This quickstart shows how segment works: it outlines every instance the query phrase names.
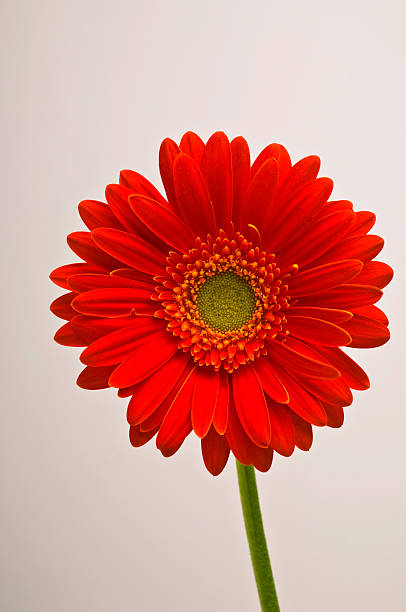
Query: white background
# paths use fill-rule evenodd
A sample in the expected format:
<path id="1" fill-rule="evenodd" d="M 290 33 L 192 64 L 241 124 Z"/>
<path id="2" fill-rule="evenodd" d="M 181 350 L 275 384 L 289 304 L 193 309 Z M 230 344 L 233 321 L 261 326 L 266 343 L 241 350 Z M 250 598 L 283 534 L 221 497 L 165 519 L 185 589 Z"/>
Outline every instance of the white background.
<path id="1" fill-rule="evenodd" d="M 405 457 L 404 291 L 405 165 L 405 4 L 400 1 L 200 1 L 5 1 L 1 7 L 2 161 L 1 211 L 2 287 L 2 462 L 1 609 L 7 612 L 207 612 L 249 612 L 259 609 L 243 528 L 233 461 L 219 478 L 213 478 L 203 468 L 197 439 L 191 436 L 173 459 L 163 459 L 152 443 L 141 449 L 130 448 L 125 417 L 126 403 L 109 391 L 87 392 L 75 387 L 79 350 L 59 347 L 51 341 L 59 321 L 48 312 L 48 303 L 60 293 L 48 280 L 50 270 L 71 260 L 64 235 L 82 227 L 75 204 L 83 198 L 103 199 L 104 185 L 116 181 L 121 167 L 139 170 L 159 185 L 157 157 L 160 141 L 167 136 L 177 139 L 189 128 L 206 138 L 217 129 L 246 137 L 254 154 L 271 141 L 282 142 L 295 160 L 307 154 L 320 154 L 323 174 L 335 178 L 335 197 L 352 199 L 358 209 L 377 212 L 376 230 L 387 242 L 381 257 L 397 270 L 381 304 L 391 318 L 392 341 L 385 346 L 356 355 L 371 376 L 371 391 L 357 393 L 341 430 L 317 430 L 311 453 L 296 452 L 290 459 L 277 458 L 269 474 L 258 476 L 264 516 L 282 612 L 400 612 L 406 608 L 404 581 Z"/>

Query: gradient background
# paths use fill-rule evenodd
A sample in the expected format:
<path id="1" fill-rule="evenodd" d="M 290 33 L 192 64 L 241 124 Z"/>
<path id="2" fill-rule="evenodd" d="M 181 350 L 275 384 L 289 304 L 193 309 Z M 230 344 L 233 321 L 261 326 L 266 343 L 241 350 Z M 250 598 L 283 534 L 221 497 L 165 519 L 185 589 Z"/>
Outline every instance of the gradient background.
<path id="1" fill-rule="evenodd" d="M 2 375 L 1 453 L 2 459 L 1 611 L 10 612 L 157 612 L 255 611 L 259 608 L 243 529 L 233 460 L 219 478 L 212 478 L 202 466 L 198 441 L 192 435 L 172 459 L 163 459 L 152 443 L 140 450 L 130 448 L 125 418 L 126 402 L 108 391 L 87 392 L 75 387 L 80 349 L 59 348 L 51 339 L 60 322 L 48 312 L 49 302 L 61 292 L 48 281 L 49 270 L 73 260 L 65 241 L 66 233 L 82 228 L 75 204 L 85 198 L 103 199 L 104 185 L 117 180 L 120 168 L 135 168 L 160 185 L 157 158 L 160 141 L 192 129 L 206 139 L 214 130 L 224 129 L 230 138 L 242 133 L 248 140 L 254 154 L 273 140 L 285 144 L 294 159 L 317 152 L 323 160 L 322 174 L 335 178 L 335 198 L 351 198 L 358 208 L 377 212 L 376 231 L 388 241 L 381 257 L 398 270 L 381 303 L 391 319 L 392 341 L 386 346 L 356 355 L 371 377 L 372 389 L 357 395 L 342 430 L 317 430 L 311 453 L 296 452 L 289 460 L 277 457 L 269 474 L 258 476 L 263 512 L 283 612 L 405 611 L 405 439 L 406 413 L 404 401 L 405 207 L 405 6 L 403 1 L 277 2 L 203 1 L 24 1 L 8 0 L 1 5 L 2 126 Z"/>

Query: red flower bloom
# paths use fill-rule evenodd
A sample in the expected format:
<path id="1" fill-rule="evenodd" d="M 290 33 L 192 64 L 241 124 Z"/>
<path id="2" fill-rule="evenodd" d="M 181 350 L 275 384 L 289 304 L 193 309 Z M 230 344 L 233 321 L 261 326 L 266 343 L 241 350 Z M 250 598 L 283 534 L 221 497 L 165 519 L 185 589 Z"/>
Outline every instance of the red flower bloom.
<path id="1" fill-rule="evenodd" d="M 288 152 L 279 144 L 267 145 L 251 166 L 248 145 L 241 136 L 230 142 L 222 132 L 215 133 L 205 145 L 198 136 L 190 132 L 184 135 L 179 145 L 166 138 L 160 148 L 160 169 L 167 200 L 140 174 L 127 170 L 121 171 L 119 183 L 106 187 L 106 203 L 88 200 L 79 203 L 80 216 L 90 231 L 70 233 L 67 244 L 84 261 L 60 267 L 51 274 L 52 281 L 69 291 L 53 302 L 51 311 L 68 322 L 59 329 L 54 339 L 62 345 L 86 347 L 80 358 L 85 365 L 77 384 L 85 389 L 118 388 L 119 397 L 130 397 L 127 414 L 132 445 L 141 446 L 156 435 L 156 445 L 165 457 L 176 452 L 192 429 L 200 439 L 205 467 L 215 476 L 223 470 L 231 450 L 239 461 L 266 472 L 271 465 L 274 450 L 285 456 L 291 455 L 295 446 L 308 451 L 312 442 L 312 425 L 338 427 L 343 424 L 343 407 L 352 403 L 352 390 L 369 388 L 367 374 L 339 347 L 376 347 L 389 340 L 388 319 L 375 305 L 393 274 L 389 265 L 373 260 L 384 246 L 381 237 L 368 234 L 376 218 L 370 211 L 354 212 L 351 201 L 329 201 L 334 183 L 328 178 L 317 178 L 321 160 L 315 156 L 306 157 L 292 166 Z"/>

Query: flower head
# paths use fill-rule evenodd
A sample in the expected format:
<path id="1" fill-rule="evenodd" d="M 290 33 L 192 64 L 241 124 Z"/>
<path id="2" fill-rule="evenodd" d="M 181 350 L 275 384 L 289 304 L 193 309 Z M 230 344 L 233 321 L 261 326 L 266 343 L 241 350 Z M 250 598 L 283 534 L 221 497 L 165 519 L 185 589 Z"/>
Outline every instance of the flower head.
<path id="1" fill-rule="evenodd" d="M 127 414 L 132 445 L 140 447 L 156 435 L 156 445 L 165 457 L 175 453 L 192 430 L 201 440 L 203 459 L 208 470 L 217 476 L 224 468 L 231 450 L 239 461 L 266 472 L 271 465 L 274 451 L 288 457 L 296 447 L 308 451 L 312 442 L 312 426 L 341 427 L 344 407 L 352 403 L 352 390 L 369 388 L 368 376 L 340 347 L 377 347 L 390 339 L 385 314 L 375 305 L 394 272 L 385 263 L 373 261 L 383 247 L 383 239 L 369 233 L 376 216 L 368 211 L 354 212 L 352 202 L 329 200 L 333 186 L 330 178 L 317 178 L 321 160 L 316 156 L 307 157 L 292 165 L 287 149 L 275 143 L 266 147 L 251 165 L 248 145 L 241 136 L 229 142 L 223 132 L 214 133 L 205 145 L 197 135 L 188 131 L 179 144 L 165 138 L 160 149 L 160 170 L 167 198 L 140 174 L 129 170 L 121 171 L 119 183 L 106 187 L 106 203 L 86 199 L 79 204 L 79 212 L 89 231 L 69 234 L 67 243 L 82 261 L 55 269 L 50 279 L 68 291 L 50 305 L 53 313 L 68 321 L 55 334 L 56 341 L 64 345 L 86 347 L 80 356 L 85 367 L 76 382 L 85 389 L 118 388 L 119 397 L 130 397 Z"/>

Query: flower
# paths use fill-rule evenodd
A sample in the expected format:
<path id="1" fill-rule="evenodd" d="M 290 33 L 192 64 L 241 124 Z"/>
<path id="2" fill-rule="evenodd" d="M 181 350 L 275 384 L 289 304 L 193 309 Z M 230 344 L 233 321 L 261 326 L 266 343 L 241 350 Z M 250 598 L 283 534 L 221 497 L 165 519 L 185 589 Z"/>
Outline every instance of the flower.
<path id="1" fill-rule="evenodd" d="M 82 261 L 57 268 L 50 276 L 53 282 L 68 291 L 51 304 L 52 313 L 68 321 L 57 332 L 54 339 L 62 345 L 85 347 L 80 358 L 85 367 L 77 379 L 78 386 L 87 389 L 117 388 L 119 397 L 130 397 L 127 414 L 132 446 L 141 446 L 156 435 L 156 446 L 166 458 L 175 453 L 192 430 L 200 439 L 204 463 L 213 476 L 222 472 L 231 451 L 240 462 L 266 472 L 271 466 L 274 451 L 288 457 L 296 447 L 307 451 L 312 443 L 312 426 L 341 427 L 344 418 L 343 407 L 352 404 L 352 389 L 361 390 L 369 388 L 368 376 L 340 347 L 368 348 L 383 345 L 389 338 L 386 315 L 375 305 L 394 273 L 387 264 L 374 260 L 383 247 L 383 239 L 369 233 L 376 216 L 368 211 L 355 212 L 349 200 L 329 200 L 334 185 L 330 178 L 317 178 L 321 160 L 312 154 L 292 165 L 287 149 L 277 143 L 267 146 L 251 165 L 248 144 L 241 136 L 229 142 L 224 132 L 213 133 L 206 145 L 195 133 L 187 132 L 178 145 L 168 137 L 162 142 L 159 159 L 160 171 L 167 199 L 140 173 L 124 169 L 118 183 L 106 187 L 106 203 L 87 199 L 79 204 L 79 213 L 88 230 L 70 233 L 67 244 Z"/>

